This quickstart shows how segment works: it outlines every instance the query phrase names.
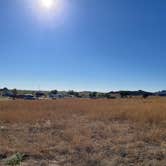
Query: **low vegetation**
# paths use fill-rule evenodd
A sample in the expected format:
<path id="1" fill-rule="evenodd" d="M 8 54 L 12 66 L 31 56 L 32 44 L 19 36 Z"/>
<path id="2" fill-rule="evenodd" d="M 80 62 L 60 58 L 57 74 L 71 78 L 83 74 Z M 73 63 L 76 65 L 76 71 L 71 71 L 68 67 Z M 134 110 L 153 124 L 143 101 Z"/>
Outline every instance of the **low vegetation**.
<path id="1" fill-rule="evenodd" d="M 23 161 L 24 159 L 24 155 L 19 153 L 16 153 L 16 154 L 10 157 L 5 160 L 5 165 L 12 166 L 20 165 Z"/>
<path id="2" fill-rule="evenodd" d="M 14 154 L 25 154 L 25 161 L 21 161 L 23 166 L 49 165 L 56 166 L 117 166 L 121 165 L 146 166 L 164 166 L 166 162 L 166 98 L 154 97 L 150 97 L 146 99 L 141 98 L 121 99 L 72 99 L 50 100 L 29 101 L 19 100 L 0 101 L 0 165 L 3 166 L 6 159 Z"/>

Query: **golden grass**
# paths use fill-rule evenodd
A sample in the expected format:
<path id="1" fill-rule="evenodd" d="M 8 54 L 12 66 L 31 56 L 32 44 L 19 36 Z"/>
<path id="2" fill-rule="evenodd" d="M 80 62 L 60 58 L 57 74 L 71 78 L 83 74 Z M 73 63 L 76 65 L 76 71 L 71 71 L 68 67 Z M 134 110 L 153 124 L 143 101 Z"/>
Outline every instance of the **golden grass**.
<path id="1" fill-rule="evenodd" d="M 24 122 L 48 119 L 56 119 L 60 116 L 69 116 L 74 113 L 77 114 L 81 114 L 86 115 L 90 118 L 105 120 L 129 120 L 137 122 L 146 122 L 160 124 L 166 122 L 166 98 L 152 98 L 147 100 L 141 99 L 123 99 L 111 100 L 101 99 L 97 100 L 83 99 L 75 99 L 57 100 L 53 101 L 49 100 L 37 101 L 25 101 L 21 100 L 13 101 L 0 101 L 0 121 L 13 122 Z"/>
<path id="2" fill-rule="evenodd" d="M 14 101 L 10 100 L 6 101 L 0 101 L 0 156 L 2 152 L 8 155 L 18 152 L 27 154 L 31 160 L 30 166 L 39 165 L 41 160 L 57 160 L 60 165 L 71 166 L 105 166 L 128 165 L 132 164 L 137 165 L 158 165 L 162 166 L 166 161 L 166 98 L 153 97 L 145 100 L 140 98 L 122 99 L 109 100 L 105 99 L 73 99 L 51 100 L 30 101 L 18 100 Z M 37 163 L 32 164 L 32 160 Z"/>

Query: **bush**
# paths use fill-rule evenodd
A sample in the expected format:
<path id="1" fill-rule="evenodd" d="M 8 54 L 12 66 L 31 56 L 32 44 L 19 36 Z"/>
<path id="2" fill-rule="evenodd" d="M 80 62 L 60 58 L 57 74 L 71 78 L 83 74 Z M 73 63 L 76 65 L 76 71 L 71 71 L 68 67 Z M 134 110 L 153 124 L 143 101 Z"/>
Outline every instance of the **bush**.
<path id="1" fill-rule="evenodd" d="M 144 94 L 143 95 L 144 100 L 145 99 L 149 97 L 149 95 L 150 94 L 146 93 Z"/>
<path id="2" fill-rule="evenodd" d="M 20 165 L 21 163 L 24 159 L 24 154 L 18 153 L 16 153 L 16 154 L 12 156 L 6 160 L 5 165 L 14 166 Z"/>

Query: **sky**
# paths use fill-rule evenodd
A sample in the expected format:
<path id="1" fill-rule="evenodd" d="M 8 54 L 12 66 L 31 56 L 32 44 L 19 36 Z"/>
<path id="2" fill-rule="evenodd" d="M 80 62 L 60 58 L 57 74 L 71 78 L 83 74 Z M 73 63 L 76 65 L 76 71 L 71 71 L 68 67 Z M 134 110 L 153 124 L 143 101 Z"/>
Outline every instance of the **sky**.
<path id="1" fill-rule="evenodd" d="M 41 6 L 40 0 L 0 0 L 0 87 L 5 87 L 21 89 L 36 89 L 47 90 L 51 89 L 66 90 L 74 90 L 81 91 L 85 90 L 100 91 L 125 90 L 143 90 L 154 91 L 166 89 L 166 32 L 166 1 L 164 0 L 65 0 L 57 0 L 59 4 L 55 8 L 47 9 Z"/>

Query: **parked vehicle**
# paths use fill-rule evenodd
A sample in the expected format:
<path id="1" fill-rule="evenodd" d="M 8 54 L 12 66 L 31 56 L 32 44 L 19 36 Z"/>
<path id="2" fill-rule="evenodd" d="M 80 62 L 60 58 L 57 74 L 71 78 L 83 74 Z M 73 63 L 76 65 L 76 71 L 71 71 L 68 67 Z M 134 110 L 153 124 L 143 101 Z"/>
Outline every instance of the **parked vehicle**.
<path id="1" fill-rule="evenodd" d="M 36 98 L 31 94 L 25 94 L 24 96 L 24 100 L 35 100 Z"/>
<path id="2" fill-rule="evenodd" d="M 64 95 L 60 94 L 50 94 L 49 97 L 54 100 L 59 99 L 65 98 L 64 97 Z"/>

